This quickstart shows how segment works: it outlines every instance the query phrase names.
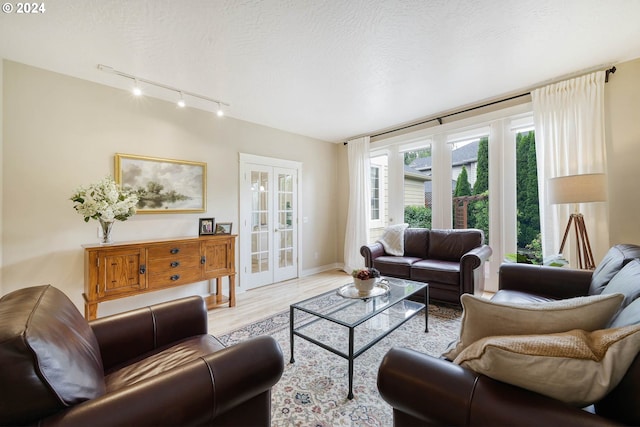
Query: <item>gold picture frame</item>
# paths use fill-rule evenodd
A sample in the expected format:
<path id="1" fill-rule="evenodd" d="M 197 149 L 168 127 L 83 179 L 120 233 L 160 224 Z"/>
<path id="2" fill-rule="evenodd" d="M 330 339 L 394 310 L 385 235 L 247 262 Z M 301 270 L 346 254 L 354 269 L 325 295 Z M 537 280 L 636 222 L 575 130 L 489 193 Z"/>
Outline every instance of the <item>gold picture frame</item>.
<path id="1" fill-rule="evenodd" d="M 207 164 L 202 162 L 168 159 L 117 153 L 115 157 L 115 181 L 124 189 L 131 190 L 137 193 L 139 197 L 137 212 L 142 214 L 149 213 L 201 213 L 206 211 L 206 184 Z"/>

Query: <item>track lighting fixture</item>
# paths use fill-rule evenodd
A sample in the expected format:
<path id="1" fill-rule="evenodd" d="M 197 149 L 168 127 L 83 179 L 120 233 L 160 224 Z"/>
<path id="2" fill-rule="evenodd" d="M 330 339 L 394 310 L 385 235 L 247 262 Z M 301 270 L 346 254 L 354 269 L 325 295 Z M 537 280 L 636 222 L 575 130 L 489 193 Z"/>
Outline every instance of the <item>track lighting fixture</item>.
<path id="1" fill-rule="evenodd" d="M 134 81 L 134 86 L 132 91 L 135 96 L 142 96 L 142 91 L 139 84 L 141 82 L 147 85 L 155 86 L 166 90 L 175 92 L 178 94 L 179 98 L 177 102 L 178 107 L 183 108 L 187 105 L 186 104 L 184 97 L 188 96 L 217 104 L 217 109 L 216 114 L 220 117 L 224 116 L 223 106 L 229 107 L 230 104 L 211 98 L 167 85 L 149 80 L 116 70 L 109 66 L 98 64 L 98 69 L 109 73 L 118 75 Z"/>

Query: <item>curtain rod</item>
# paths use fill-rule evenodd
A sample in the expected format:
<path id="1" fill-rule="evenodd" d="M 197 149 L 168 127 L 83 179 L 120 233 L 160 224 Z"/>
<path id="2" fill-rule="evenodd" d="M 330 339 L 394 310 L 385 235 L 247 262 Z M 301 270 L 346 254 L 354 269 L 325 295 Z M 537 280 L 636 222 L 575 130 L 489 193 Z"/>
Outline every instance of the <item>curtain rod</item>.
<path id="1" fill-rule="evenodd" d="M 422 125 L 430 122 L 437 121 L 438 125 L 442 125 L 442 119 L 472 111 L 480 109 L 497 104 L 509 101 L 526 96 L 531 95 L 531 89 L 530 91 L 500 99 L 479 105 L 443 115 L 440 115 L 403 126 L 380 132 L 375 134 L 369 135 L 372 138 L 403 130 Z M 617 67 L 613 66 L 605 71 L 605 84 L 609 81 L 610 74 L 614 74 Z M 347 141 L 342 144 L 347 146 L 348 142 Z"/>

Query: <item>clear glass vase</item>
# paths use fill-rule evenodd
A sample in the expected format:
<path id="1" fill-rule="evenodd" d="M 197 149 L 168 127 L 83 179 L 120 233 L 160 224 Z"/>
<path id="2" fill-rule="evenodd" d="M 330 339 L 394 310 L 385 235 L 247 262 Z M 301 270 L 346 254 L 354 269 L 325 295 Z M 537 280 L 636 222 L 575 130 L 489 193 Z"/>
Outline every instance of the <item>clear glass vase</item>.
<path id="1" fill-rule="evenodd" d="M 114 221 L 104 221 L 103 219 L 99 218 L 99 222 L 102 230 L 102 237 L 100 241 L 100 243 L 104 245 L 112 243 L 111 234 L 112 228 Z"/>

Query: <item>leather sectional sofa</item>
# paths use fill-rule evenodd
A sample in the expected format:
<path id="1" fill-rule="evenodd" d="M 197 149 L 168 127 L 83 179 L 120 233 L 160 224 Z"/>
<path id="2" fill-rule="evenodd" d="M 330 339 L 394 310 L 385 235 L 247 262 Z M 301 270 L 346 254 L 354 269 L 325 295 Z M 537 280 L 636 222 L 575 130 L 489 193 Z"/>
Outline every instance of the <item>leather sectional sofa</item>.
<path id="1" fill-rule="evenodd" d="M 87 322 L 74 305 L 62 292 L 51 286 L 38 286 L 15 291 L 0 298 L 0 425 L 113 426 L 180 426 L 197 425 L 226 426 L 270 426 L 271 388 L 280 378 L 284 367 L 283 356 L 279 345 L 269 336 L 260 337 L 226 348 L 214 337 L 207 334 L 207 311 L 202 297 L 190 297 Z"/>
<path id="2" fill-rule="evenodd" d="M 640 356 L 636 355 L 620 383 L 603 398 L 586 408 L 575 407 L 556 399 L 482 375 L 445 359 L 433 357 L 409 349 L 395 348 L 388 352 L 379 368 L 378 387 L 382 396 L 393 408 L 395 426 L 439 425 L 462 426 L 514 425 L 525 426 L 589 426 L 640 425 Z M 609 328 L 640 324 L 640 245 L 617 245 L 612 247 L 595 271 L 516 264 L 503 264 L 500 269 L 499 290 L 490 301 L 523 304 L 564 300 L 580 296 L 606 294 L 609 285 L 625 297 L 621 310 L 610 321 Z M 548 373 L 549 377 L 557 375 L 556 371 Z"/>
<path id="3" fill-rule="evenodd" d="M 467 293 L 481 293 L 484 289 L 484 265 L 493 252 L 484 242 L 484 233 L 477 229 L 440 229 L 407 228 L 404 232 L 404 254 L 400 256 L 390 255 L 386 253 L 383 245 L 379 242 L 361 247 L 360 251 L 364 258 L 366 266 L 378 269 L 382 275 L 407 279 L 429 283 L 429 301 L 439 301 L 460 305 L 460 295 Z"/>

